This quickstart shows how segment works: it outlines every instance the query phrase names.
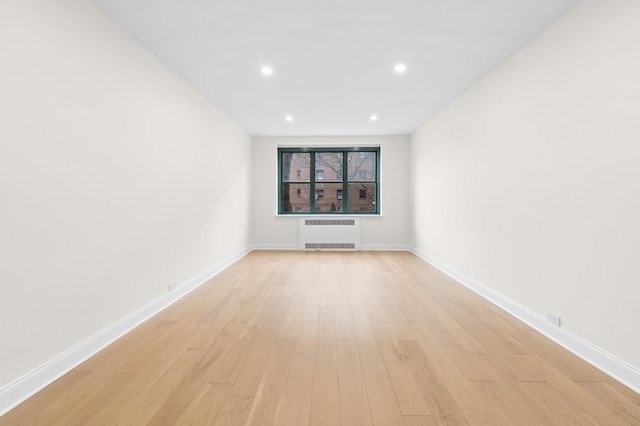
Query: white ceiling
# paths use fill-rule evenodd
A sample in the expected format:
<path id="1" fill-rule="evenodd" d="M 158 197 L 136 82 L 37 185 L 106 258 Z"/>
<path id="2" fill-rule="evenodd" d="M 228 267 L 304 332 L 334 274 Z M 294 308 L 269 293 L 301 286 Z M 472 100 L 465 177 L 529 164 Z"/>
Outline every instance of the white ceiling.
<path id="1" fill-rule="evenodd" d="M 256 135 L 352 135 L 409 134 L 523 46 L 580 1 L 577 0 L 223 0 L 90 0 L 137 40 L 251 134 Z M 396 75 L 392 68 L 401 61 L 408 66 L 405 75 Z M 262 65 L 270 65 L 275 72 L 269 78 L 259 72 Z M 285 114 L 293 115 L 293 122 L 285 122 Z M 374 123 L 369 118 L 373 113 L 380 117 Z"/>

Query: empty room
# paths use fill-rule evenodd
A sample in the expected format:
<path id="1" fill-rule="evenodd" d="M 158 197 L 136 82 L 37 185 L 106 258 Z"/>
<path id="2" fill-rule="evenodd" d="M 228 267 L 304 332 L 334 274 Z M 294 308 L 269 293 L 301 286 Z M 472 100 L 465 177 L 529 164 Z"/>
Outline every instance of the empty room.
<path id="1" fill-rule="evenodd" d="M 0 425 L 640 425 L 640 409 L 640 145 L 640 2 L 633 0 L 373 0 L 179 1 L 117 0 L 0 0 Z"/>

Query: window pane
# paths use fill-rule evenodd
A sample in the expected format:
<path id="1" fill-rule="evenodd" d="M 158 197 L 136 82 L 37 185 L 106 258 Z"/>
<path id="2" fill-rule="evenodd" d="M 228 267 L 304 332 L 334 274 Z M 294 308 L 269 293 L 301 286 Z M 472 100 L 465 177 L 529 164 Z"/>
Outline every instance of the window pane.
<path id="1" fill-rule="evenodd" d="M 309 197 L 310 191 L 310 184 L 282 184 L 281 197 L 282 212 L 310 212 L 310 207 Z"/>
<path id="2" fill-rule="evenodd" d="M 347 156 L 348 162 L 348 175 L 349 181 L 376 181 L 376 152 L 349 152 Z"/>
<path id="3" fill-rule="evenodd" d="M 361 212 L 376 212 L 376 183 L 353 183 L 348 185 L 349 203 L 349 211 L 354 213 Z"/>
<path id="4" fill-rule="evenodd" d="M 316 189 L 315 211 L 318 212 L 328 213 L 337 212 L 343 212 L 342 188 L 343 188 L 342 184 L 330 183 L 316 183 L 315 187 Z M 321 196 L 318 196 L 320 192 Z"/>
<path id="5" fill-rule="evenodd" d="M 316 152 L 315 156 L 316 180 L 332 181 L 342 181 L 343 171 L 343 152 Z M 321 172 L 321 178 L 317 175 Z"/>
<path id="6" fill-rule="evenodd" d="M 298 153 L 282 152 L 282 182 L 303 181 L 309 181 L 310 175 L 310 153 Z"/>

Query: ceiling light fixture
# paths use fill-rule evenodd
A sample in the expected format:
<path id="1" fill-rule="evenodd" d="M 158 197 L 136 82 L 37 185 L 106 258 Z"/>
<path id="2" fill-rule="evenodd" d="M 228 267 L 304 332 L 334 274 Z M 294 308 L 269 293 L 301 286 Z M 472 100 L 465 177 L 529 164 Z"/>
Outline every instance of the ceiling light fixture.
<path id="1" fill-rule="evenodd" d="M 262 66 L 261 69 L 261 73 L 266 76 L 269 76 L 273 74 L 273 69 L 269 66 Z"/>
<path id="2" fill-rule="evenodd" d="M 292 116 L 288 114 L 286 116 L 285 114 L 285 118 L 284 116 L 286 122 L 293 122 L 293 116 Z"/>
<path id="3" fill-rule="evenodd" d="M 378 116 L 374 114 L 370 116 L 370 121 L 376 121 L 378 120 Z"/>
<path id="4" fill-rule="evenodd" d="M 406 70 L 407 69 L 406 64 L 402 63 L 399 63 L 395 65 L 394 70 L 396 74 L 403 74 Z"/>

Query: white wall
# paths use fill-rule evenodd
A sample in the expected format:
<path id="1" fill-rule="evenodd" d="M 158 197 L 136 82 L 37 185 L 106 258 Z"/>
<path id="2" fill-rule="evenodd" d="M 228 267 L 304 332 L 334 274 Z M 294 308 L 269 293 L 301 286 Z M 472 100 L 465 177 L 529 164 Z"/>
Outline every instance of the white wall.
<path id="1" fill-rule="evenodd" d="M 183 283 L 246 249 L 250 244 L 251 141 L 249 135 L 223 115 L 85 0 L 3 0 L 0 4 L 0 245 L 0 388 L 167 292 L 168 283 Z"/>
<path id="2" fill-rule="evenodd" d="M 277 158 L 277 150 L 279 146 L 380 146 L 380 178 L 381 182 L 380 195 L 381 217 L 363 216 L 361 224 L 362 230 L 362 245 L 364 249 L 406 249 L 410 247 L 411 235 L 408 194 L 408 156 L 409 136 L 363 136 L 359 137 L 253 137 L 253 233 L 254 243 L 257 248 L 297 248 L 298 216 L 277 216 L 277 189 L 278 185 Z"/>
<path id="3" fill-rule="evenodd" d="M 640 341 L 638 337 L 640 289 L 638 266 L 640 251 L 640 2 L 628 0 L 586 0 L 515 56 L 411 136 L 411 174 L 413 181 L 415 247 L 421 252 L 539 314 L 549 311 L 561 315 L 564 329 L 636 367 L 640 367 Z"/>

